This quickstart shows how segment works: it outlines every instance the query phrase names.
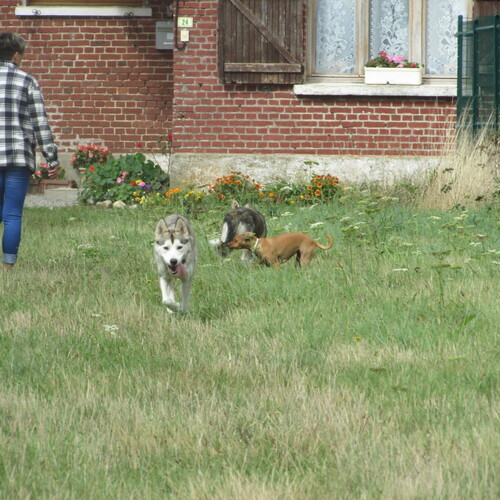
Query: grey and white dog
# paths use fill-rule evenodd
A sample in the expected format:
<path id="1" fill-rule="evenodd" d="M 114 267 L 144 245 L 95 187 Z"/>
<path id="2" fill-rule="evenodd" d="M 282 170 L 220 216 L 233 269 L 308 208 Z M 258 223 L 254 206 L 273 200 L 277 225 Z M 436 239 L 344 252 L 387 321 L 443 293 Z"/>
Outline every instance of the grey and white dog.
<path id="1" fill-rule="evenodd" d="M 239 234 L 248 233 L 253 233 L 259 238 L 267 236 L 267 228 L 265 219 L 263 215 L 255 209 L 251 208 L 249 204 L 242 206 L 235 200 L 234 200 L 230 211 L 225 215 L 222 226 L 221 233 L 221 237 L 213 240 L 209 241 L 210 246 L 224 258 L 232 251 L 227 245 Z M 251 251 L 244 251 L 242 255 L 242 260 L 249 260 L 253 257 Z"/>
<path id="2" fill-rule="evenodd" d="M 189 303 L 191 285 L 197 262 L 198 255 L 195 234 L 188 220 L 183 215 L 173 214 L 160 220 L 156 226 L 154 250 L 154 256 L 157 266 L 162 297 L 162 302 L 166 305 L 169 312 L 181 311 L 187 314 Z M 182 305 L 175 300 L 175 283 L 178 279 L 181 283 Z"/>

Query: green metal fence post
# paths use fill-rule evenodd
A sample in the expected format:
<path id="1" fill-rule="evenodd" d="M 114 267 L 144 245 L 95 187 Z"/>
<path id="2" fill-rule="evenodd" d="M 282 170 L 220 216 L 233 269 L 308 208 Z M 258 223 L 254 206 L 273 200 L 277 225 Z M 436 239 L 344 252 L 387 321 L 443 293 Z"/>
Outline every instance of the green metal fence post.
<path id="1" fill-rule="evenodd" d="M 499 94 L 500 90 L 499 85 L 499 49 L 500 37 L 499 24 L 500 16 L 496 15 L 494 22 L 494 76 L 493 74 L 494 82 L 494 87 L 495 123 L 495 129 L 498 130 L 499 124 L 499 107 L 500 109 Z"/>
<path id="2" fill-rule="evenodd" d="M 472 23 L 472 92 L 473 99 L 472 120 L 473 132 L 475 132 L 478 125 L 479 117 L 479 82 L 478 75 L 479 63 L 478 38 L 477 33 L 478 21 L 474 20 Z"/>
<path id="3" fill-rule="evenodd" d="M 464 59 L 463 48 L 464 43 L 463 40 L 463 17 L 461 14 L 458 18 L 457 45 L 458 50 L 457 73 L 457 123 L 459 127 L 463 118 L 463 101 L 463 91 L 462 87 L 463 83 L 463 57 Z"/>

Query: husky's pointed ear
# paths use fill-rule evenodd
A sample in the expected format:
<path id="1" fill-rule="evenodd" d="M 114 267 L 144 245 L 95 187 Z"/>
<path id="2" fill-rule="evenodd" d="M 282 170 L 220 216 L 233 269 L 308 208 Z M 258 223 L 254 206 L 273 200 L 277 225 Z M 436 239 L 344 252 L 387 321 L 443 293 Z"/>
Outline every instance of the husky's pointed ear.
<path id="1" fill-rule="evenodd" d="M 235 209 L 240 207 L 240 204 L 235 200 L 233 200 L 232 203 L 232 209 Z"/>
<path id="2" fill-rule="evenodd" d="M 168 229 L 164 220 L 162 218 L 158 223 L 156 227 L 155 236 L 156 240 L 160 239 L 164 234 L 168 232 Z"/>
<path id="3" fill-rule="evenodd" d="M 187 226 L 184 221 L 184 220 L 179 217 L 176 222 L 175 228 L 176 232 L 179 232 L 183 237 L 188 238 L 189 236 L 189 231 Z"/>

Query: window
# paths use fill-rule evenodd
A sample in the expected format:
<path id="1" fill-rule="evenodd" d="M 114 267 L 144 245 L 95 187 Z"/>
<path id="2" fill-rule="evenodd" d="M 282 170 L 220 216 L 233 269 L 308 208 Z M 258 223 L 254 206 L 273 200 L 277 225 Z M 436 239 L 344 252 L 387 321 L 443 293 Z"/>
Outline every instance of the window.
<path id="1" fill-rule="evenodd" d="M 472 12 L 472 0 L 313 0 L 310 21 L 310 64 L 309 71 L 312 77 L 338 77 L 358 77 L 364 73 L 364 64 L 382 50 L 393 55 L 401 55 L 410 60 L 424 64 L 426 77 L 455 77 L 457 61 L 457 41 L 456 36 L 458 15 L 470 17 Z"/>

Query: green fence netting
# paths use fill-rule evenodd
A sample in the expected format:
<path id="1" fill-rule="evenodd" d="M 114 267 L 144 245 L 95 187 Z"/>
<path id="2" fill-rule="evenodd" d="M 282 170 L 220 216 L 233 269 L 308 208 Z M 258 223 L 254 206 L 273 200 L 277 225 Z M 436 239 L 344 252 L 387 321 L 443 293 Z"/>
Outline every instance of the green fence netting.
<path id="1" fill-rule="evenodd" d="M 500 15 L 484 17 L 469 21 L 464 21 L 463 16 L 459 16 L 457 37 L 458 38 L 457 103 L 458 127 L 474 130 L 486 126 L 499 128 L 500 87 Z"/>

